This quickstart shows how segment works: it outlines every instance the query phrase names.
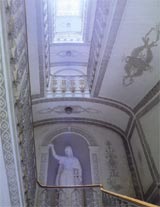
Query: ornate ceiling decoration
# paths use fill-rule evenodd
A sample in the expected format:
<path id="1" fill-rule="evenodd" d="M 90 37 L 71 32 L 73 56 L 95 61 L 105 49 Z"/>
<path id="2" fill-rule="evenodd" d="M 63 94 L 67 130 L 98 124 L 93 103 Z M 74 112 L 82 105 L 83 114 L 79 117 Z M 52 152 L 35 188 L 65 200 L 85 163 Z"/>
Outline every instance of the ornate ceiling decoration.
<path id="1" fill-rule="evenodd" d="M 55 102 L 54 106 L 45 107 L 51 109 L 58 109 L 60 101 L 77 101 L 72 105 L 67 103 L 64 107 L 79 106 L 83 108 L 94 108 L 89 106 L 87 101 L 85 107 L 78 104 L 82 101 L 90 99 L 93 104 L 97 99 L 102 101 L 110 101 L 118 108 L 122 106 L 122 112 L 124 108 L 134 114 L 133 109 L 140 103 L 143 98 L 159 81 L 159 51 L 160 46 L 159 41 L 159 27 L 153 25 L 159 25 L 156 17 L 160 18 L 159 11 L 160 5 L 158 0 L 151 1 L 149 0 L 143 0 L 140 2 L 137 0 L 86 0 L 85 15 L 83 33 L 84 43 L 54 43 L 52 40 L 52 31 L 54 31 L 54 26 L 52 23 L 50 14 L 54 12 L 49 5 L 50 0 L 41 0 L 40 4 L 35 1 L 34 4 L 27 13 L 28 22 L 29 44 L 30 64 L 30 71 L 33 101 L 34 105 L 33 110 L 35 110 L 35 104 L 41 110 L 40 104 L 47 102 Z M 31 48 L 31 42 L 37 42 L 37 46 Z M 150 65 L 153 69 L 150 74 L 148 69 Z M 116 121 L 116 114 L 112 115 L 112 119 Z M 33 18 L 35 22 L 29 21 L 29 18 Z M 74 108 L 71 114 L 75 115 Z M 86 119 L 86 114 L 78 113 L 83 115 Z M 29 0 L 28 4 L 33 2 Z M 99 113 L 96 118 L 100 117 Z M 81 80 L 84 84 L 80 84 Z M 96 108 L 97 112 L 100 109 Z"/>

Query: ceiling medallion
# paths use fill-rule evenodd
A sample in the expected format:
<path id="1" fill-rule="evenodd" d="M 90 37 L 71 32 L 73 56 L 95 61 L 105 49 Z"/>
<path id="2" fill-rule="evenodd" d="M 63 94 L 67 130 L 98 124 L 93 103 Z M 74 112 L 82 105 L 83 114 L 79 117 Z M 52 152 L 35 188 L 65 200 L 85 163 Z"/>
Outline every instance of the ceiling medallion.
<path id="1" fill-rule="evenodd" d="M 67 106 L 66 108 L 65 106 L 65 111 L 67 114 L 71 114 L 73 112 L 73 108 L 69 106 Z"/>
<path id="2" fill-rule="evenodd" d="M 66 52 L 66 56 L 72 56 L 72 52 L 69 50 L 67 51 Z"/>

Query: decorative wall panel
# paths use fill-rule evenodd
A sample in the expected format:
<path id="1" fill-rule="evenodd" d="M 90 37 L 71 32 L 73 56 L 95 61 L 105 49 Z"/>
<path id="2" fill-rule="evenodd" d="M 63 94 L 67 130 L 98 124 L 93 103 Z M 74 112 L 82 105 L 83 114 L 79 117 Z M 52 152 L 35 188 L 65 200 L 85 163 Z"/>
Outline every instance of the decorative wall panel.
<path id="1" fill-rule="evenodd" d="M 150 149 L 151 154 L 149 155 L 152 156 L 157 169 L 158 170 L 160 170 L 159 168 L 160 154 L 160 132 L 159 128 L 160 120 L 160 103 L 156 105 L 149 111 L 140 118 L 140 122 L 145 136 L 145 138 Z"/>
<path id="2" fill-rule="evenodd" d="M 141 183 L 143 191 L 144 195 L 145 194 L 153 182 L 153 179 L 149 169 L 148 165 L 144 152 L 140 138 L 136 128 L 135 128 L 132 135 L 130 143 L 131 143 L 133 154 L 135 161 L 138 173 Z"/>

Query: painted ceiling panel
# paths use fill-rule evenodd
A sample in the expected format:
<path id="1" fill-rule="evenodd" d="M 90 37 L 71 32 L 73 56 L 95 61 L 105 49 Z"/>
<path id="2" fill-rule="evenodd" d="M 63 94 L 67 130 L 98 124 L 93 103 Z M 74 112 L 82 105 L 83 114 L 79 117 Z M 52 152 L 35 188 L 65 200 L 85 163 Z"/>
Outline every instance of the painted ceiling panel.
<path id="1" fill-rule="evenodd" d="M 139 1 L 128 1 L 121 23 L 118 33 L 106 71 L 100 90 L 99 97 L 105 97 L 120 101 L 132 107 L 139 103 L 140 100 L 146 95 L 148 91 L 152 89 L 155 84 L 159 81 L 160 75 L 160 58 L 160 43 L 158 30 L 160 33 L 160 15 L 159 11 L 160 7 L 160 2 L 156 0 L 151 1 L 147 0 L 143 0 L 140 4 Z"/>

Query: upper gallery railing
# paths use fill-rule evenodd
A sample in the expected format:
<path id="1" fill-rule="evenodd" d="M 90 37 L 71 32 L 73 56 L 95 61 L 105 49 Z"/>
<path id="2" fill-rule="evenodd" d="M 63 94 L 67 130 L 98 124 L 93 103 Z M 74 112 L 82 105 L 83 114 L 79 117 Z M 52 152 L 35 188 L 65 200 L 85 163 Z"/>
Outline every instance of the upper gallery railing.
<path id="1" fill-rule="evenodd" d="M 58 97 L 61 96 L 79 96 L 77 97 L 85 96 L 89 96 L 89 91 L 87 77 L 86 75 L 69 75 L 71 76 L 65 75 L 50 75 L 49 82 L 47 89 L 47 94 L 45 95 L 50 96 Z"/>
<path id="2" fill-rule="evenodd" d="M 38 181 L 37 184 L 37 191 L 35 207 L 158 207 L 158 206 L 133 198 L 119 194 L 108 191 L 104 189 L 102 185 L 90 185 L 68 186 L 47 186 L 41 185 Z"/>

